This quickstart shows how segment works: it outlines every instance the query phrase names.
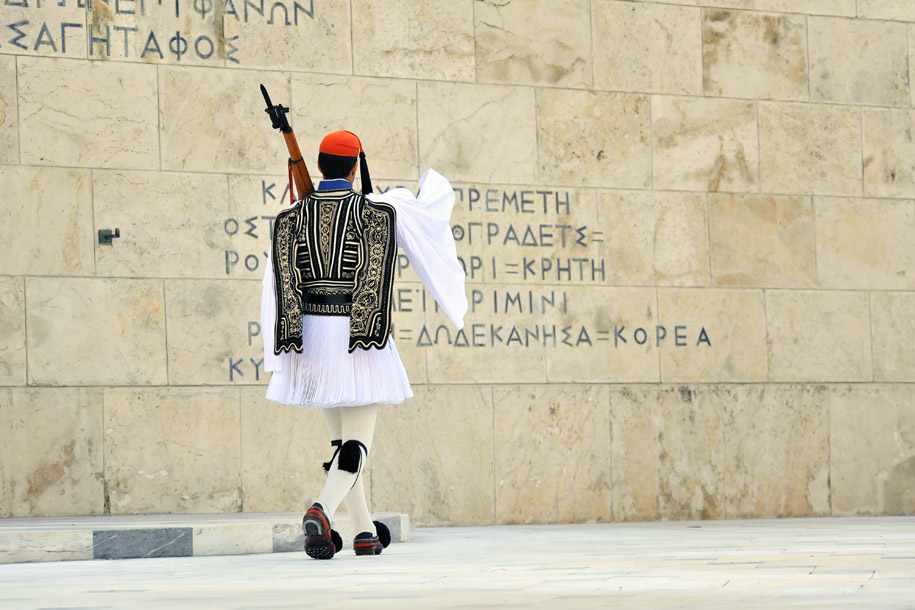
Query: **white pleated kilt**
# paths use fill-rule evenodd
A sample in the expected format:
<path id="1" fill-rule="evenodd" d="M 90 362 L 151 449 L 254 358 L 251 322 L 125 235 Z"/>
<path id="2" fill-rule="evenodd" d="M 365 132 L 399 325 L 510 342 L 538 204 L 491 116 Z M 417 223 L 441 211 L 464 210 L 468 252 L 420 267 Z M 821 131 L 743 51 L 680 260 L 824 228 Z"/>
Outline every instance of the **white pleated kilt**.
<path id="1" fill-rule="evenodd" d="M 295 406 L 325 408 L 374 404 L 397 404 L 413 396 L 408 378 L 391 336 L 383 349 L 357 349 L 349 353 L 349 316 L 335 316 L 303 315 L 303 353 L 294 353 L 283 370 L 273 372 L 268 388 L 266 399 Z"/>

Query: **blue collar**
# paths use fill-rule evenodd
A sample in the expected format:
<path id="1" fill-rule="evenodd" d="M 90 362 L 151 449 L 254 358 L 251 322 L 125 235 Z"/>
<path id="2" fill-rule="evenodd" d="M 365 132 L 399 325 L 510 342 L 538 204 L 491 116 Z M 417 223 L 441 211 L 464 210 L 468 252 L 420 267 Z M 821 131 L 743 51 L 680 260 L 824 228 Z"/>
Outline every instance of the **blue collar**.
<path id="1" fill-rule="evenodd" d="M 331 180 L 321 180 L 317 188 L 318 191 L 333 190 L 350 189 L 350 191 L 353 187 L 352 183 L 344 179 L 335 179 Z"/>

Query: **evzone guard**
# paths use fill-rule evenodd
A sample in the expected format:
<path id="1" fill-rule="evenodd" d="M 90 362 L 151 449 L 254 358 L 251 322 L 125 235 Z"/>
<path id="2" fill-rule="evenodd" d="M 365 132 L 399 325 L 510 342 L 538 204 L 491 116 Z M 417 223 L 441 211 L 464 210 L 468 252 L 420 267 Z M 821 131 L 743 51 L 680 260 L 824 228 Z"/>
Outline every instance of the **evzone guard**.
<path id="1" fill-rule="evenodd" d="M 374 195 L 360 138 L 347 130 L 328 133 L 319 146 L 318 167 L 323 177 L 315 191 L 286 116 L 287 108 L 272 104 L 261 86 L 274 127 L 282 131 L 289 150 L 290 194 L 294 181 L 298 199 L 277 216 L 267 270 L 264 277 L 261 310 L 266 370 L 272 372 L 266 398 L 285 404 L 323 409 L 334 454 L 323 466 L 327 477 L 322 491 L 304 515 L 305 550 L 312 559 L 329 559 L 342 549 L 342 539 L 332 527 L 336 510 L 343 501 L 357 533 L 352 544 L 357 555 L 378 555 L 390 542 L 389 528 L 371 518 L 367 508 L 361 473 L 371 448 L 379 404 L 397 404 L 414 395 L 393 340 L 391 320 L 391 300 L 397 248 L 401 247 L 425 286 L 459 330 L 468 306 L 464 290 L 465 273 L 458 260 L 449 222 L 455 197 L 449 182 L 431 168 L 422 176 L 417 197 L 403 187 Z M 352 189 L 358 163 L 361 175 L 362 194 Z"/>

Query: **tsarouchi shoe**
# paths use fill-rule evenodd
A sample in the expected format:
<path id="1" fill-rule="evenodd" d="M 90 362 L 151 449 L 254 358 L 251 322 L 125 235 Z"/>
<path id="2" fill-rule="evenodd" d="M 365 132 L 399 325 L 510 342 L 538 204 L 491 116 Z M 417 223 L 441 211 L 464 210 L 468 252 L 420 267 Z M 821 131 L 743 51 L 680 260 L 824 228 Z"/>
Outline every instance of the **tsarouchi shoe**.
<path id="1" fill-rule="evenodd" d="M 305 535 L 305 543 L 304 547 L 307 554 L 314 559 L 332 559 L 335 553 L 336 545 L 333 539 L 332 531 L 329 520 L 319 503 L 314 503 L 303 516 L 303 531 Z"/>
<path id="2" fill-rule="evenodd" d="M 362 532 L 355 537 L 353 543 L 353 547 L 356 555 L 380 555 L 384 547 L 380 541 L 378 536 L 368 532 Z"/>

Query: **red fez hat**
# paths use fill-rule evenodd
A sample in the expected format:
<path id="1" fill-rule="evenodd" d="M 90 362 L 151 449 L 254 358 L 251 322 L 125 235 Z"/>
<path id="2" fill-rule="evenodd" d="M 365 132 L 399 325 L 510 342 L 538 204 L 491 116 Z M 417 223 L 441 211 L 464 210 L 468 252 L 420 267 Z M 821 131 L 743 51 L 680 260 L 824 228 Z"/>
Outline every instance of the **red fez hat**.
<path id="1" fill-rule="evenodd" d="M 350 131 L 334 131 L 323 138 L 318 152 L 343 157 L 357 157 L 362 149 L 361 143 L 358 137 Z"/>

